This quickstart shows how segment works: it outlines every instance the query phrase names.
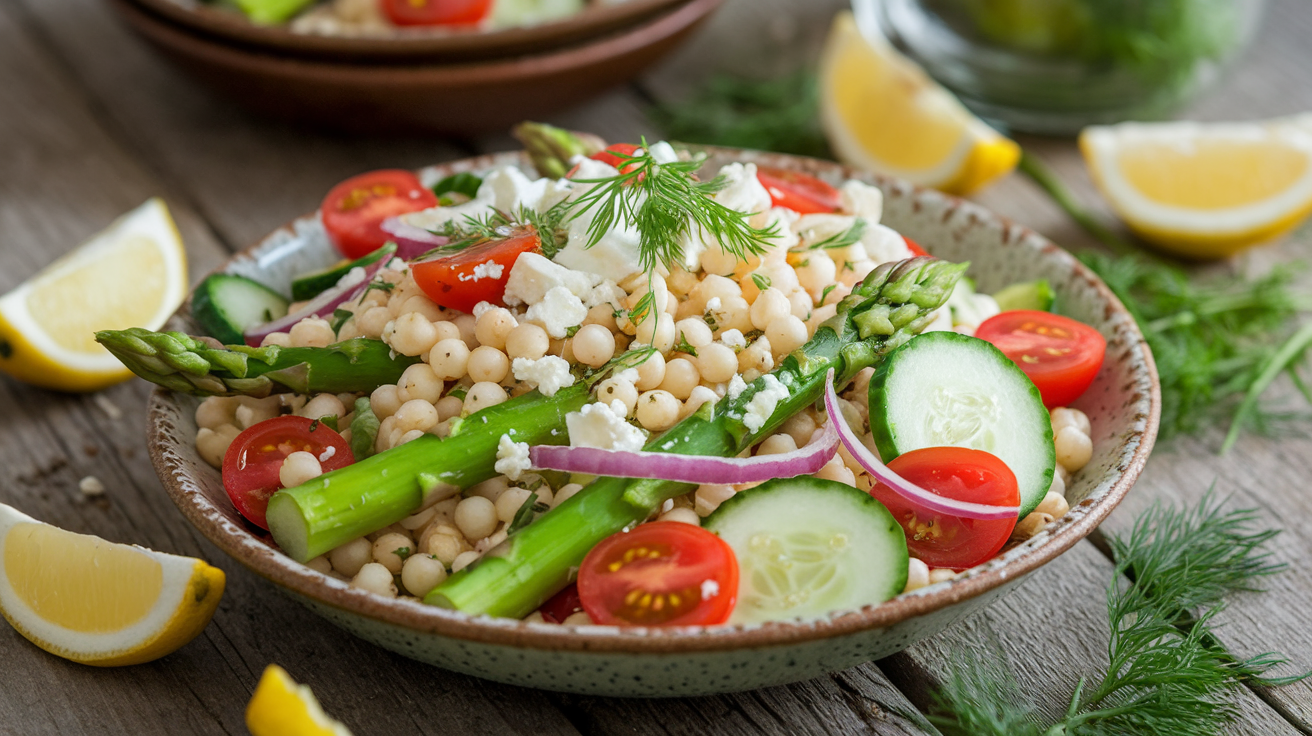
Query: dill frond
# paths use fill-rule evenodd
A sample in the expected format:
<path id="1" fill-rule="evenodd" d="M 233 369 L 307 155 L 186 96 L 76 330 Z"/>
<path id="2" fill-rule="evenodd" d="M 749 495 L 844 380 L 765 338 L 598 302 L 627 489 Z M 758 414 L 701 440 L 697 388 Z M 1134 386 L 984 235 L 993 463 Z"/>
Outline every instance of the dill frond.
<path id="1" fill-rule="evenodd" d="M 859 242 L 867 229 L 868 224 L 864 218 L 856 218 L 852 226 L 848 229 L 806 246 L 795 246 L 789 250 L 793 252 L 804 252 L 816 250 L 823 250 L 845 248 Z"/>

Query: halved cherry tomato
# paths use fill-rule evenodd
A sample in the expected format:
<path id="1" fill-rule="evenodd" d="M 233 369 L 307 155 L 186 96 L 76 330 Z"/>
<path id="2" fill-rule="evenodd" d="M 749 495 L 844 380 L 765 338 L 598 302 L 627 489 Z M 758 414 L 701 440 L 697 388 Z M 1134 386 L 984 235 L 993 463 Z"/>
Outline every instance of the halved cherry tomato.
<path id="1" fill-rule="evenodd" d="M 632 164 L 621 169 L 621 164 L 625 161 L 619 156 L 613 154 L 618 153 L 631 156 L 641 147 L 637 145 L 625 143 L 617 143 L 609 146 L 603 151 L 592 154 L 589 158 L 608 164 L 613 167 L 620 169 L 622 173 L 627 173 Z"/>
<path id="2" fill-rule="evenodd" d="M 480 22 L 488 15 L 492 5 L 492 0 L 381 0 L 383 10 L 393 23 L 404 26 L 421 25 L 468 25 Z"/>
<path id="3" fill-rule="evenodd" d="M 1039 390 L 1045 405 L 1050 408 L 1067 405 L 1083 394 L 1093 382 L 1099 371 L 1105 355 L 1106 341 L 1098 331 L 1078 321 L 1046 312 L 1031 310 L 1015 310 L 1002 313 L 988 319 L 977 328 L 975 336 L 993 344 L 1016 363 L 1030 378 Z"/>
<path id="4" fill-rule="evenodd" d="M 817 213 L 830 213 L 838 211 L 841 205 L 839 191 L 824 181 L 809 175 L 786 169 L 758 165 L 757 172 L 758 179 L 770 195 L 774 206 L 791 209 L 802 214 Z"/>
<path id="5" fill-rule="evenodd" d="M 539 611 L 547 623 L 562 624 L 570 615 L 584 610 L 580 598 L 576 582 L 571 584 L 556 594 L 540 607 Z"/>
<path id="6" fill-rule="evenodd" d="M 903 238 L 908 248 L 914 256 L 928 256 L 929 254 L 912 239 L 903 235 Z"/>
<path id="7" fill-rule="evenodd" d="M 379 170 L 351 177 L 332 188 L 321 205 L 321 217 L 328 236 L 342 254 L 348 258 L 357 259 L 383 246 L 391 237 L 381 230 L 380 225 L 386 218 L 438 206 L 438 199 L 412 172 L 401 170 Z"/>
<path id="8" fill-rule="evenodd" d="M 583 607 L 595 623 L 610 625 L 672 626 L 720 624 L 727 620 L 736 602 L 739 571 L 734 551 L 718 536 L 697 526 L 679 522 L 658 521 L 640 525 L 631 531 L 614 534 L 593 548 L 585 558 L 579 571 L 578 590 Z"/>
<path id="9" fill-rule="evenodd" d="M 945 515 L 924 509 L 882 484 L 875 484 L 870 493 L 887 507 L 904 529 L 910 553 L 930 566 L 963 570 L 990 559 L 1003 547 L 1018 519 L 974 520 Z M 907 452 L 888 462 L 888 467 L 905 479 L 944 497 L 984 504 L 1018 506 L 1021 499 L 1015 475 L 1002 460 L 985 451 L 956 447 L 930 447 Z"/>
<path id="10" fill-rule="evenodd" d="M 444 307 L 470 313 L 480 301 L 501 304 L 512 267 L 522 253 L 540 250 L 541 241 L 535 228 L 526 224 L 507 229 L 504 237 L 477 243 L 449 255 L 443 255 L 411 265 L 411 272 L 416 283 L 432 301 Z"/>
<path id="11" fill-rule="evenodd" d="M 225 490 L 241 515 L 257 526 L 268 529 L 265 516 L 269 499 L 282 485 L 279 476 L 283 461 L 293 452 L 308 451 L 318 457 L 325 473 L 354 463 L 354 458 L 349 446 L 342 436 L 323 423 L 304 417 L 290 415 L 270 419 L 251 426 L 236 437 L 225 454 L 222 470 L 222 479 Z"/>

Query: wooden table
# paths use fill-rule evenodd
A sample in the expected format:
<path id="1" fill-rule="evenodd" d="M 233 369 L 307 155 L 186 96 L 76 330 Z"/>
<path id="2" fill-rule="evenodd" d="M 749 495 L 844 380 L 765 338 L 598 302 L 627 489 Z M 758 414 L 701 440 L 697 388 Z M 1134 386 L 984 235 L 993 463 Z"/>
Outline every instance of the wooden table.
<path id="1" fill-rule="evenodd" d="M 146 457 L 143 435 L 147 383 L 133 381 L 94 396 L 74 397 L 32 389 L 0 377 L 0 499 L 61 527 L 210 560 L 228 572 L 228 591 L 207 631 L 175 654 L 147 665 L 111 670 L 84 667 L 44 654 L 7 627 L 0 627 L 0 731 L 15 734 L 244 734 L 243 709 L 264 666 L 275 661 L 312 686 L 323 704 L 358 734 L 441 733 L 927 733 L 901 714 L 922 707 L 953 653 L 998 658 L 1013 669 L 1044 711 L 1060 710 L 1080 676 L 1098 671 L 1106 659 L 1105 589 L 1113 568 L 1095 541 L 1085 541 L 1038 572 L 1014 594 L 952 630 L 892 658 L 807 682 L 748 693 L 671 701 L 618 700 L 540 692 L 484 682 L 413 662 L 343 634 L 229 560 L 186 523 L 164 494 Z M 97 0 L 0 0 L 0 293 L 153 194 L 165 197 L 179 221 L 197 276 L 292 216 L 312 208 L 332 184 L 353 173 L 380 167 L 410 167 L 515 146 L 505 134 L 461 141 L 344 138 L 292 129 L 248 116 L 193 86 L 126 31 Z M 1226 612 L 1220 638 L 1238 655 L 1277 649 L 1293 658 L 1288 671 L 1312 669 L 1312 565 L 1312 495 L 1305 491 L 1312 469 L 1312 440 L 1245 437 L 1225 459 L 1215 456 L 1219 435 L 1160 446 L 1138 486 L 1106 524 L 1115 533 L 1154 500 L 1194 502 L 1213 482 L 1238 505 L 1260 508 L 1263 520 L 1286 531 L 1274 542 L 1275 556 L 1291 568 L 1269 581 L 1270 592 L 1236 597 Z M 643 111 L 650 101 L 677 97 L 711 70 L 768 73 L 814 57 L 841 0 L 729 0 L 717 18 L 677 55 L 638 82 L 551 121 L 621 140 L 660 135 Z M 1247 119 L 1312 110 L 1312 8 L 1303 0 L 1273 0 L 1257 43 L 1233 75 L 1188 112 L 1200 119 Z M 1230 732 L 1261 735 L 1312 732 L 1312 682 L 1274 690 L 1241 690 L 1233 695 L 1244 714 Z M 979 201 L 1075 249 L 1089 246 L 1088 239 L 1024 178 L 1013 176 L 980 195 Z M 1098 204 L 1074 147 L 1069 141 L 1025 140 L 1096 208 Z M 1312 254 L 1307 228 L 1279 246 L 1261 249 L 1245 260 L 1257 269 Z M 108 489 L 103 499 L 88 500 L 78 491 L 78 480 L 95 475 Z"/>

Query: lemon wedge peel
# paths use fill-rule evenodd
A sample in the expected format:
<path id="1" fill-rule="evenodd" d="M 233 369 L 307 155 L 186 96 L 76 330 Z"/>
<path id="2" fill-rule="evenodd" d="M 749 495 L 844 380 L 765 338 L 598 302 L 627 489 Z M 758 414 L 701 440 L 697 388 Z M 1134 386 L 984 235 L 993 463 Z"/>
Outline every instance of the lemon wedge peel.
<path id="1" fill-rule="evenodd" d="M 850 11 L 837 15 L 821 63 L 821 120 L 833 150 L 846 164 L 898 177 L 953 194 L 969 194 L 1013 170 L 1020 159 L 1020 147 L 971 114 L 956 98 L 882 38 L 869 38 L 860 32 Z"/>
<path id="2" fill-rule="evenodd" d="M 1312 114 L 1253 123 L 1126 123 L 1086 128 L 1079 137 L 1080 148 L 1094 182 L 1117 215 L 1141 238 L 1164 250 L 1192 259 L 1225 258 L 1247 247 L 1273 239 L 1293 229 L 1312 212 Z"/>
<path id="3" fill-rule="evenodd" d="M 81 392 L 98 390 L 130 378 L 131 372 L 102 347 L 94 343 L 93 332 L 98 329 L 121 329 L 135 326 L 159 330 L 185 298 L 188 283 L 186 254 L 180 235 L 163 200 L 154 197 L 123 216 L 75 250 L 61 257 L 12 291 L 0 297 L 0 370 L 22 381 L 45 388 Z"/>
<path id="4" fill-rule="evenodd" d="M 195 638 L 211 620 L 225 587 L 225 573 L 198 559 L 161 553 L 136 546 L 112 543 L 98 537 L 69 532 L 38 521 L 6 505 L 0 503 L 0 613 L 21 635 L 46 652 L 83 664 L 106 667 L 137 664 L 164 657 Z M 158 570 L 157 580 L 142 586 L 140 579 L 117 582 L 112 578 L 114 558 L 138 577 L 143 571 Z M 148 605 L 122 596 L 134 592 L 139 594 L 156 588 L 156 598 Z M 72 562 L 92 566 L 80 574 L 60 576 L 57 567 L 68 568 Z M 65 624 L 74 619 L 84 622 L 78 629 Z M 109 626 L 91 623 L 98 618 Z M 90 589 L 83 585 L 92 577 Z M 82 556 L 71 560 L 62 556 Z"/>
<path id="5" fill-rule="evenodd" d="M 285 670 L 277 665 L 269 664 L 265 670 L 246 709 L 246 725 L 252 736 L 351 736 L 351 732 L 342 724 L 326 715 L 309 687 L 295 682 Z"/>

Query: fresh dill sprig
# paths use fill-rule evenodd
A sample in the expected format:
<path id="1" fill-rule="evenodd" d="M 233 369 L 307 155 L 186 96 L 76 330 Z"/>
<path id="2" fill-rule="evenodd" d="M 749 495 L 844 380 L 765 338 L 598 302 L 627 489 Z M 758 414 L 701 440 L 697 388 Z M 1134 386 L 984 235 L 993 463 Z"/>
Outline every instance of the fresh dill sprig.
<path id="1" fill-rule="evenodd" d="M 851 227 L 807 246 L 794 246 L 789 252 L 805 252 L 809 251 L 845 248 L 849 247 L 860 241 L 868 226 L 867 221 L 862 218 L 856 218 Z"/>
<path id="2" fill-rule="evenodd" d="M 819 119 L 819 85 L 815 74 L 809 70 L 801 70 L 789 76 L 767 80 L 756 80 L 724 75 L 714 76 L 686 100 L 657 106 L 651 112 L 654 119 L 674 140 L 797 154 L 821 158 L 833 158 Z"/>
<path id="3" fill-rule="evenodd" d="M 567 239 L 563 218 L 564 212 L 555 208 L 542 212 L 522 205 L 510 213 L 495 209 L 478 216 L 466 215 L 462 218 L 450 220 L 433 232 L 437 235 L 449 238 L 450 242 L 423 254 L 420 259 L 436 256 L 449 255 L 486 241 L 509 237 L 517 226 L 529 225 L 536 229 L 544 256 L 551 258 L 563 247 Z"/>
<path id="4" fill-rule="evenodd" d="M 1285 685 L 1307 676 L 1265 679 L 1265 672 L 1286 660 L 1269 653 L 1242 660 L 1231 656 L 1211 634 L 1211 623 L 1224 607 L 1224 597 L 1237 591 L 1257 591 L 1256 579 L 1284 570 L 1284 564 L 1274 563 L 1265 547 L 1277 531 L 1257 529 L 1257 514 L 1250 510 L 1226 511 L 1210 489 L 1194 509 L 1156 505 L 1140 516 L 1127 534 L 1107 538 L 1117 565 L 1107 598 L 1110 629 L 1108 667 L 1098 680 L 1082 680 L 1071 697 L 1069 708 L 1057 722 L 1046 727 L 1039 722 L 1037 709 L 1011 677 L 975 660 L 960 660 L 935 696 L 936 712 L 928 719 L 946 735 L 983 734 L 1018 736 L 1093 734 L 1215 734 L 1239 713 L 1225 691 L 1247 682 L 1270 686 Z"/>
<path id="5" fill-rule="evenodd" d="M 579 198 L 564 201 L 558 207 L 565 212 L 563 219 L 568 222 L 590 213 L 587 248 L 594 246 L 618 224 L 635 228 L 639 235 L 639 263 L 650 274 L 659 265 L 670 269 L 682 262 L 685 243 L 695 227 L 704 238 L 717 242 L 722 249 L 742 260 L 765 251 L 768 241 L 778 235 L 777 225 L 757 229 L 748 223 L 750 215 L 736 211 L 715 200 L 713 195 L 725 188 L 729 182 L 722 175 L 708 181 L 698 181 L 694 175 L 704 162 L 704 154 L 690 160 L 658 163 L 643 140 L 641 149 L 633 155 L 612 152 L 621 161 L 618 175 L 597 179 L 574 179 L 576 183 L 594 185 Z"/>

